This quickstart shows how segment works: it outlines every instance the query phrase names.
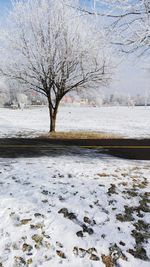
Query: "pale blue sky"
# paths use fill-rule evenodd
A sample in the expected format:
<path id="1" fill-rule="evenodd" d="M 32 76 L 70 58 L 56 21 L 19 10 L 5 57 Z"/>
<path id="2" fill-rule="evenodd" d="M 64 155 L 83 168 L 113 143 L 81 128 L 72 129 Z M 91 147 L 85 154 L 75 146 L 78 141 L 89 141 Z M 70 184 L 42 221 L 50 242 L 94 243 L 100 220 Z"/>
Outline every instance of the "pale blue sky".
<path id="1" fill-rule="evenodd" d="M 0 0 L 0 9 L 3 9 L 9 6 L 10 6 L 11 2 L 10 0 Z"/>
<path id="2" fill-rule="evenodd" d="M 128 58 L 124 59 L 123 63 L 120 65 L 116 71 L 116 75 L 115 80 L 108 90 L 109 93 L 112 89 L 112 91 L 116 91 L 120 93 L 131 94 L 144 94 L 145 91 L 150 91 L 150 80 L 148 76 L 148 71 L 145 70 L 145 64 L 143 61 L 139 60 L 132 60 Z M 0 0 L 0 15 L 4 23 L 6 12 L 11 5 L 11 0 Z M 85 3 L 89 6 L 91 5 L 92 0 L 80 0 Z"/>

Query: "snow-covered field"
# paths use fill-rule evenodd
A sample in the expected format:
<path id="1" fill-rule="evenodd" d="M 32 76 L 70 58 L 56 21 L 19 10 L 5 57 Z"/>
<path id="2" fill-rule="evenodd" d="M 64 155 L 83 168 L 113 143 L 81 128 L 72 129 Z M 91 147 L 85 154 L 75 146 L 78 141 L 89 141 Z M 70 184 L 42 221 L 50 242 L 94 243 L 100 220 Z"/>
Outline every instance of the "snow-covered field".
<path id="1" fill-rule="evenodd" d="M 150 259 L 150 246 L 148 230 L 150 220 L 148 202 L 148 198 L 150 195 L 150 163 L 145 161 L 129 161 L 91 152 L 85 151 L 79 155 L 64 155 L 38 158 L 0 159 L 0 266 L 7 267 L 23 267 L 27 266 L 36 267 L 56 267 L 60 266 L 69 267 L 110 267 L 114 266 L 125 267 L 146 267 L 150 266 L 150 262 L 148 262 L 148 256 Z"/>
<path id="2" fill-rule="evenodd" d="M 146 137 L 150 137 L 150 107 L 103 107 L 99 108 L 81 107 L 61 107 L 59 113 L 58 112 L 57 129 L 59 131 L 68 131 L 72 130 L 77 131 L 98 131 L 119 134 L 123 135 L 127 137 L 136 137 L 141 138 Z M 15 136 L 16 134 L 19 136 L 34 136 L 39 135 L 39 133 L 47 132 L 49 129 L 49 124 L 48 111 L 46 107 L 38 108 L 23 110 L 0 109 L 0 137 L 5 136 Z"/>
<path id="3" fill-rule="evenodd" d="M 150 250 L 149 232 L 150 226 L 150 199 L 150 161 L 130 161 L 100 154 L 92 150 L 79 149 L 75 152 L 64 153 L 54 152 L 49 157 L 0 159 L 0 267 L 76 267 L 150 267 Z M 62 107 L 58 117 L 57 130 L 83 130 L 111 132 L 130 137 L 150 137 L 150 108 L 128 108 L 122 107 L 100 108 L 72 108 Z M 18 110 L 0 109 L 0 137 L 17 136 L 34 136 L 48 131 L 48 113 L 46 108 L 36 108 L 31 110 Z"/>

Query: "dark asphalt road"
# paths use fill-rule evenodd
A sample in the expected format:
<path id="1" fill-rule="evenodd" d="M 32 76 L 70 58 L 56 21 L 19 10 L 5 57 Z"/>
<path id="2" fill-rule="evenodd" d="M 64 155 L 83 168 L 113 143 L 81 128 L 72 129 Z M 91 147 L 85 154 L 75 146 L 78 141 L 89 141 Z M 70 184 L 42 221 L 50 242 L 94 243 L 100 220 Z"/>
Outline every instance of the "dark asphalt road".
<path id="1" fill-rule="evenodd" d="M 78 140 L 80 139 L 73 140 L 57 139 L 45 139 L 33 138 L 29 139 L 21 138 L 5 138 L 0 140 L 0 157 L 3 158 L 28 157 L 53 156 L 70 154 L 74 155 L 86 153 L 88 156 L 92 156 L 91 149 L 92 149 L 98 153 L 105 153 L 124 158 L 133 159 L 146 160 L 150 160 L 150 139 L 144 139 L 140 140 L 134 139 L 100 139 L 102 140 L 94 139 L 86 139 Z"/>

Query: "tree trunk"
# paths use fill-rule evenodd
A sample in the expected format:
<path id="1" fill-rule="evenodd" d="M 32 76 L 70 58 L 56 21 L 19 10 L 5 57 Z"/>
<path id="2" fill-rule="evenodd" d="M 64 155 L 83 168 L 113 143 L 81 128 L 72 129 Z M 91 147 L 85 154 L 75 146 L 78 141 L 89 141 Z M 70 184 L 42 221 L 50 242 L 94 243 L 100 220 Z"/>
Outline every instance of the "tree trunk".
<path id="1" fill-rule="evenodd" d="M 50 132 L 55 132 L 56 126 L 56 120 L 57 112 L 53 111 L 52 110 L 52 115 L 50 117 Z"/>
<path id="2" fill-rule="evenodd" d="M 56 104 L 55 108 L 51 108 L 53 107 L 51 105 L 49 101 L 49 111 L 50 125 L 50 132 L 55 132 L 56 126 L 56 120 L 58 108 L 59 103 L 57 104 Z"/>

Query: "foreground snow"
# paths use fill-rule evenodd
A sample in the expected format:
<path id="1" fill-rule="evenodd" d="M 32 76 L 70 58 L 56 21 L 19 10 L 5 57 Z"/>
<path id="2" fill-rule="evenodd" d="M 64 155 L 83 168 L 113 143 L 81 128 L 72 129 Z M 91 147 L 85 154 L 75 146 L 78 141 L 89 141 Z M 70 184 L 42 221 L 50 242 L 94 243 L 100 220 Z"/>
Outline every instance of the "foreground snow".
<path id="1" fill-rule="evenodd" d="M 0 166 L 0 266 L 9 267 L 20 267 L 24 266 L 39 267 L 59 266 L 70 267 L 105 267 L 103 261 L 112 259 L 117 265 L 113 266 L 128 267 L 149 267 L 148 256 L 150 259 L 150 244 L 148 241 L 148 223 L 150 220 L 147 203 L 150 192 L 150 172 L 149 174 L 150 163 L 142 161 L 131 161 L 119 159 L 94 152 L 89 152 L 85 150 L 83 154 L 69 155 L 64 155 L 38 158 L 14 159 L 0 159 Z"/>
<path id="2" fill-rule="evenodd" d="M 98 131 L 119 134 L 123 135 L 127 137 L 136 137 L 141 138 L 146 137 L 150 137 L 150 107 L 103 107 L 99 108 L 81 107 L 61 107 L 58 114 L 57 127 L 57 131 Z M 38 108 L 23 110 L 0 109 L 0 137 L 9 136 L 36 136 L 40 133 L 48 132 L 49 128 L 49 124 L 48 111 L 46 107 Z"/>

